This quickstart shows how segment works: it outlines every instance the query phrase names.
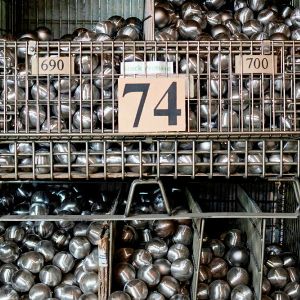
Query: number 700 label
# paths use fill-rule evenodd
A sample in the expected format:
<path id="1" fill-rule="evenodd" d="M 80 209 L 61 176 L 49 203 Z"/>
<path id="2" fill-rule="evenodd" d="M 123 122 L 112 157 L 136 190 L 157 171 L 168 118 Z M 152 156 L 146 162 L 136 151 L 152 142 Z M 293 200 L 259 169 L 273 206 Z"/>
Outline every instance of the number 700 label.
<path id="1" fill-rule="evenodd" d="M 118 99 L 119 123 L 118 125 L 120 133 L 147 132 L 185 131 L 186 127 L 185 100 L 185 78 L 172 77 L 164 78 L 160 77 L 158 78 L 141 77 L 137 78 L 120 78 L 118 82 Z"/>

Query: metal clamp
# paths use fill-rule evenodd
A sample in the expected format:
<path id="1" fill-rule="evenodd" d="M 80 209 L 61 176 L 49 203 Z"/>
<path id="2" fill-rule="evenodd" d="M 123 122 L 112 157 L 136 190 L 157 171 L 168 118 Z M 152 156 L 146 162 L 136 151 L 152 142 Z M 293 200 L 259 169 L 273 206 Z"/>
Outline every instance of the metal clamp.
<path id="1" fill-rule="evenodd" d="M 140 180 L 138 179 L 133 181 L 130 187 L 130 190 L 129 190 L 127 202 L 125 210 L 125 216 L 128 217 L 130 212 L 131 207 L 136 186 L 141 185 L 151 185 L 156 184 L 159 186 L 164 204 L 167 212 L 170 216 L 171 214 L 171 209 L 166 195 L 165 190 L 161 181 L 159 180 L 152 179 L 146 180 Z"/>

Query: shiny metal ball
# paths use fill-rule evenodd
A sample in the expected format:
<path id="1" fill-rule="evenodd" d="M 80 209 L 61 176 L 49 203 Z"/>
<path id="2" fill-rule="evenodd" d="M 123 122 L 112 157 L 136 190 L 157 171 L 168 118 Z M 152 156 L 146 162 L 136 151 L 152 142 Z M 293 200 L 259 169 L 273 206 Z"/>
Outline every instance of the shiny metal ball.
<path id="1" fill-rule="evenodd" d="M 296 266 L 297 264 L 297 260 L 294 254 L 292 253 L 285 253 L 282 255 L 283 265 L 285 268 L 292 267 Z"/>
<path id="2" fill-rule="evenodd" d="M 211 262 L 210 262 L 208 266 L 210 270 L 212 277 L 217 279 L 225 277 L 228 271 L 228 266 L 225 260 L 221 258 L 217 257 L 215 258 L 213 258 Z"/>
<path id="3" fill-rule="evenodd" d="M 145 248 L 152 256 L 155 259 L 163 258 L 167 254 L 168 250 L 168 247 L 166 243 L 163 239 L 157 238 L 155 238 L 151 240 L 146 244 Z"/>
<path id="4" fill-rule="evenodd" d="M 78 154 L 75 163 L 75 164 L 80 166 L 76 167 L 76 169 L 77 171 L 85 174 L 87 170 L 86 169 L 87 164 L 88 166 L 88 171 L 90 174 L 97 173 L 99 169 L 99 166 L 96 166 L 103 163 L 102 161 L 102 157 L 98 155 L 94 155 L 90 154 L 87 159 L 85 154 Z"/>
<path id="5" fill-rule="evenodd" d="M 31 95 L 34 100 L 54 100 L 56 96 L 56 91 L 53 85 L 41 82 L 37 82 L 39 83 L 34 84 L 31 89 Z"/>
<path id="6" fill-rule="evenodd" d="M 189 246 L 192 242 L 193 234 L 191 227 L 190 227 L 186 225 L 179 225 L 176 232 L 173 237 L 173 238 L 174 243 L 177 243 Z"/>
<path id="7" fill-rule="evenodd" d="M 266 2 L 268 1 L 265 0 L 249 0 L 248 3 L 249 1 L 249 6 L 254 12 L 258 12 L 262 10 L 266 6 Z"/>
<path id="8" fill-rule="evenodd" d="M 300 269 L 296 267 L 290 267 L 286 268 L 286 269 L 289 275 L 289 280 L 292 282 L 300 282 Z"/>
<path id="9" fill-rule="evenodd" d="M 234 267 L 230 269 L 227 274 L 227 281 L 232 288 L 233 288 L 239 285 L 248 285 L 249 281 L 249 275 L 247 271 L 243 268 L 238 267 Z"/>
<path id="10" fill-rule="evenodd" d="M 5 239 L 8 241 L 13 241 L 17 243 L 23 240 L 25 236 L 25 230 L 21 227 L 17 225 L 14 225 L 7 227 L 5 231 Z"/>
<path id="11" fill-rule="evenodd" d="M 115 108 L 113 108 L 112 103 L 107 102 L 103 102 L 103 108 L 102 105 L 98 106 L 95 111 L 100 122 L 102 125 L 102 121 L 104 125 L 111 125 L 117 122 L 117 109 Z"/>
<path id="12" fill-rule="evenodd" d="M 11 263 L 7 263 L 0 266 L 0 282 L 3 284 L 10 284 L 11 282 L 12 276 L 18 271 L 18 267 Z"/>
<path id="13" fill-rule="evenodd" d="M 53 265 L 58 267 L 64 273 L 69 273 L 73 268 L 75 264 L 74 258 L 73 257 L 70 253 L 63 251 L 55 254 L 52 261 Z"/>
<path id="14" fill-rule="evenodd" d="M 56 287 L 55 286 L 54 293 L 55 297 L 57 297 L 57 299 L 79 299 L 79 298 L 82 294 L 82 292 L 79 287 L 72 285 L 62 285 L 62 284 Z"/>
<path id="15" fill-rule="evenodd" d="M 88 272 L 82 276 L 80 281 L 79 284 L 80 288 L 83 293 L 97 293 L 98 289 L 98 274 L 94 272 Z"/>
<path id="16" fill-rule="evenodd" d="M 90 129 L 88 130 L 94 129 L 96 128 L 97 120 L 97 116 L 91 109 L 83 107 L 81 110 L 77 110 L 73 116 L 73 125 L 74 125 L 76 129 L 84 130 L 85 129 Z"/>
<path id="17" fill-rule="evenodd" d="M 214 280 L 209 286 L 209 299 L 214 300 L 219 300 L 228 299 L 230 295 L 230 287 L 226 281 L 222 280 Z"/>
<path id="18" fill-rule="evenodd" d="M 61 94 L 67 94 L 66 97 L 67 99 L 67 95 L 69 98 L 69 93 L 73 93 L 76 89 L 79 83 L 79 81 L 77 78 L 67 77 L 62 77 L 59 79 L 55 79 L 53 83 L 54 88 Z"/>
<path id="19" fill-rule="evenodd" d="M 117 292 L 113 292 L 108 298 L 108 300 L 131 300 L 131 298 L 127 293 L 119 291 L 115 291 Z"/>
<path id="20" fill-rule="evenodd" d="M 170 276 L 163 276 L 157 288 L 158 292 L 160 293 L 167 298 L 170 298 L 175 295 L 179 292 L 180 288 L 179 282 L 174 278 Z"/>
<path id="21" fill-rule="evenodd" d="M 59 119 L 67 120 L 72 119 L 73 116 L 77 109 L 76 110 L 77 106 L 75 102 L 74 104 L 73 98 L 69 99 L 69 95 L 67 94 L 68 95 L 61 94 L 59 100 L 55 98 L 55 102 L 52 106 L 52 111 L 53 115 L 57 117 Z M 56 102 L 57 100 L 57 104 Z"/>
<path id="22" fill-rule="evenodd" d="M 291 22 L 293 26 L 298 27 L 296 28 L 300 27 L 300 8 L 295 8 L 293 12 L 291 12 L 290 17 Z"/>
<path id="23" fill-rule="evenodd" d="M 248 7 L 245 7 L 241 8 L 235 12 L 234 18 L 240 22 L 243 26 L 247 21 L 254 19 L 254 15 L 253 11 L 249 8 Z"/>
<path id="24" fill-rule="evenodd" d="M 127 248 L 123 247 L 125 248 L 120 248 L 116 250 L 115 255 L 115 260 L 119 262 L 129 262 L 131 259 L 134 252 L 134 250 L 133 248 L 125 247 Z"/>
<path id="25" fill-rule="evenodd" d="M 213 251 L 213 255 L 217 257 L 223 257 L 225 253 L 225 246 L 222 241 L 215 239 L 213 239 L 209 241 L 209 246 L 212 250 Z"/>
<path id="26" fill-rule="evenodd" d="M 208 267 L 204 265 L 200 265 L 198 273 L 198 280 L 199 282 L 210 283 L 212 279 L 212 275 L 210 270 L 209 267 Z"/>
<path id="27" fill-rule="evenodd" d="M 153 222 L 152 227 L 153 230 L 156 235 L 161 238 L 166 238 L 171 236 L 175 234 L 177 228 L 176 224 L 174 220 L 158 220 Z"/>
<path id="28" fill-rule="evenodd" d="M 42 283 L 38 283 L 34 285 L 33 285 L 30 290 L 29 293 L 29 299 L 31 300 L 35 300 L 46 299 L 51 298 L 52 292 L 50 288 L 46 285 Z"/>
<path id="29" fill-rule="evenodd" d="M 276 267 L 278 268 L 274 268 L 270 269 L 267 275 L 267 277 L 269 281 L 274 288 L 284 288 L 288 282 L 289 278 L 288 272 L 283 268 L 281 267 Z"/>
<path id="30" fill-rule="evenodd" d="M 171 271 L 171 264 L 167 259 L 163 258 L 159 259 L 156 259 L 153 264 L 157 267 L 158 270 L 161 275 L 162 276 L 169 275 Z"/>
<path id="31" fill-rule="evenodd" d="M 103 233 L 105 229 L 105 224 L 104 224 L 101 222 L 92 222 L 89 226 L 89 227 L 87 231 L 87 237 L 91 244 L 93 245 L 97 245 L 99 240 L 99 239 Z"/>
<path id="32" fill-rule="evenodd" d="M 147 265 L 140 267 L 137 274 L 137 278 L 141 280 L 147 284 L 149 288 L 155 287 L 160 281 L 161 275 L 158 269 L 155 265 Z"/>
<path id="33" fill-rule="evenodd" d="M 283 154 L 282 156 L 278 154 L 272 154 L 269 158 L 269 162 L 272 163 L 273 163 L 271 167 L 272 172 L 279 174 L 281 169 L 280 165 L 282 165 L 282 172 L 284 173 L 288 173 L 292 167 L 291 163 L 293 163 L 293 158 L 291 155 L 287 154 Z"/>
<path id="34" fill-rule="evenodd" d="M 179 173 L 185 175 L 192 175 L 193 173 L 193 165 L 195 168 L 195 174 L 196 172 L 197 174 L 199 166 L 194 165 L 201 162 L 201 160 L 199 156 L 198 155 L 194 155 L 194 159 L 193 160 L 193 156 L 189 154 L 180 154 L 182 155 L 178 155 L 177 162 L 178 166 L 177 168 Z"/>
<path id="35" fill-rule="evenodd" d="M 77 55 L 75 58 L 75 70 L 77 74 L 83 73 L 84 74 L 88 74 L 92 72 L 97 68 L 99 61 L 99 59 L 97 55 L 93 54 L 94 55 L 83 54 L 81 55 Z"/>
<path id="36" fill-rule="evenodd" d="M 62 278 L 62 274 L 60 269 L 58 267 L 51 265 L 47 265 L 40 271 L 39 276 L 40 281 L 45 284 L 49 286 L 53 287 L 57 285 L 61 282 Z"/>
<path id="37" fill-rule="evenodd" d="M 201 250 L 200 257 L 200 263 L 203 265 L 208 265 L 211 261 L 213 257 L 213 253 L 211 249 L 212 248 L 207 247 L 203 247 Z"/>
<path id="38" fill-rule="evenodd" d="M 72 238 L 69 243 L 69 252 L 77 259 L 81 259 L 85 257 L 89 254 L 91 249 L 91 245 L 89 241 L 86 237 L 77 236 Z"/>
<path id="39" fill-rule="evenodd" d="M 180 60 L 179 65 L 179 72 L 181 73 L 194 74 L 199 73 L 203 73 L 205 69 L 205 65 L 204 61 L 200 58 L 197 58 L 197 56 L 190 56 L 187 58 L 184 57 Z"/>
<path id="40" fill-rule="evenodd" d="M 261 128 L 262 126 L 262 113 L 259 109 L 255 108 L 247 108 L 243 113 L 244 115 L 243 120 L 244 128 L 248 128 L 250 131 L 254 129 L 252 128 Z"/>
<path id="41" fill-rule="evenodd" d="M 243 240 L 242 231 L 238 229 L 230 229 L 230 230 L 226 232 L 224 242 L 227 247 L 230 248 L 237 246 L 243 246 L 244 244 Z"/>
<path id="42" fill-rule="evenodd" d="M 189 258 L 190 254 L 190 252 L 188 248 L 185 245 L 181 244 L 173 244 L 169 249 L 167 255 L 168 260 L 172 263 L 176 260 L 182 258 L 182 259 L 187 258 Z"/>
<path id="43" fill-rule="evenodd" d="M 23 106 L 20 112 L 20 119 L 22 123 L 26 128 L 33 129 L 40 128 L 41 125 L 45 122 L 46 118 L 46 111 L 45 111 L 43 106 L 27 105 L 29 106 Z"/>
<path id="44" fill-rule="evenodd" d="M 111 37 L 112 37 L 116 34 L 117 30 L 116 24 L 113 22 L 109 20 L 105 21 L 101 21 L 96 24 L 94 30 L 97 34 L 103 33 L 109 35 Z"/>
<path id="45" fill-rule="evenodd" d="M 68 164 L 68 162 L 72 163 L 75 162 L 75 161 L 77 157 L 75 154 L 71 154 L 77 151 L 74 145 L 73 144 L 59 143 L 55 143 L 53 147 L 53 156 L 55 160 L 59 163 L 64 164 Z M 70 155 L 68 154 L 70 151 Z"/>
<path id="46" fill-rule="evenodd" d="M 153 259 L 150 252 L 146 250 L 142 249 L 139 249 L 135 251 L 132 256 L 132 265 L 136 268 L 138 269 L 143 266 L 147 265 L 151 265 L 153 260 Z"/>
<path id="47" fill-rule="evenodd" d="M 283 267 L 283 260 L 277 255 L 270 255 L 267 259 L 265 263 L 268 268 Z"/>
<path id="48" fill-rule="evenodd" d="M 248 286 L 241 284 L 235 287 L 234 287 L 231 293 L 231 299 L 234 300 L 253 300 L 254 298 L 253 292 L 251 290 Z"/>
<path id="49" fill-rule="evenodd" d="M 36 31 L 37 36 L 40 41 L 51 41 L 52 39 L 52 33 L 50 29 L 44 26 L 39 26 L 41 27 L 36 28 L 35 33 Z"/>
<path id="50" fill-rule="evenodd" d="M 231 248 L 230 248 L 226 255 L 225 254 L 226 259 L 231 266 L 240 267 L 247 266 L 247 265 L 249 262 L 250 256 L 249 258 L 249 253 L 248 249 L 242 246 L 236 246 Z"/>
<path id="51" fill-rule="evenodd" d="M 131 41 L 138 41 L 140 38 L 140 33 L 141 33 L 138 28 L 133 26 L 127 25 L 126 25 L 118 31 L 117 36 L 115 40 L 123 40 L 121 39 L 129 40 L 125 38 L 130 38 L 128 39 Z"/>
<path id="52" fill-rule="evenodd" d="M 53 258 L 55 254 L 55 250 L 52 242 L 47 240 L 43 240 L 39 242 L 38 242 L 34 249 L 34 251 L 35 251 L 42 254 L 44 258 L 45 262 L 50 262 Z"/>
<path id="53" fill-rule="evenodd" d="M 26 270 L 18 270 L 12 277 L 11 282 L 12 288 L 18 292 L 24 293 L 29 291 L 33 285 L 34 283 L 34 277 L 30 271 Z"/>
<path id="54" fill-rule="evenodd" d="M 120 237 L 120 238 L 123 243 L 130 244 L 134 243 L 138 238 L 138 235 L 135 228 L 131 226 L 127 225 L 125 225 L 124 227 L 123 225 L 122 231 Z"/>
<path id="55" fill-rule="evenodd" d="M 141 172 L 144 173 L 148 171 L 150 167 L 144 165 L 149 164 L 152 162 L 151 156 L 148 154 L 143 154 L 140 161 L 140 157 L 139 154 L 131 154 L 127 156 L 126 160 L 127 164 L 128 164 L 132 165 L 128 167 L 131 172 L 138 173 L 140 172 L 140 163 L 141 165 Z M 136 165 L 138 166 L 133 166 Z"/>
<path id="56" fill-rule="evenodd" d="M 271 296 L 273 300 L 289 300 L 290 298 L 285 292 L 279 291 L 275 291 Z"/>
<path id="57" fill-rule="evenodd" d="M 18 246 L 15 242 L 11 241 L 3 241 L 2 243 L 1 241 L 0 254 L 0 261 L 2 261 L 4 263 L 11 263 L 17 260 L 19 256 L 20 252 L 20 250 Z"/>
<path id="58" fill-rule="evenodd" d="M 54 228 L 54 224 L 53 222 L 45 221 L 39 221 L 34 223 L 34 231 L 39 237 L 44 238 L 48 238 L 53 234 Z"/>
<path id="59" fill-rule="evenodd" d="M 161 294 L 156 291 L 154 291 L 150 293 L 147 299 L 148 300 L 165 300 L 165 297 Z"/>
<path id="60" fill-rule="evenodd" d="M 130 281 L 136 278 L 136 273 L 135 269 L 131 264 L 127 263 L 118 263 L 114 268 L 114 278 L 116 282 L 120 287 L 124 287 L 125 284 Z"/>
<path id="61" fill-rule="evenodd" d="M 270 293 L 272 287 L 271 284 L 267 278 L 263 277 L 262 284 L 262 294 L 266 294 L 266 295 Z"/>
<path id="62" fill-rule="evenodd" d="M 33 251 L 28 251 L 30 252 L 23 253 L 19 258 L 17 262 L 17 264 L 20 269 L 24 269 L 29 271 L 34 274 L 39 273 L 42 268 L 43 268 L 44 264 L 44 259 L 43 255 L 37 252 Z"/>
<path id="63" fill-rule="evenodd" d="M 126 284 L 123 291 L 130 295 L 133 300 L 143 300 L 147 298 L 148 292 L 148 288 L 146 284 L 141 280 L 137 279 L 133 279 Z"/>
<path id="64" fill-rule="evenodd" d="M 194 268 L 192 263 L 189 259 L 183 258 L 179 258 L 172 263 L 171 268 L 171 275 L 180 282 L 190 280 L 193 275 Z"/>
<path id="65" fill-rule="evenodd" d="M 71 237 L 69 233 L 63 229 L 60 229 L 53 233 L 51 240 L 56 248 L 61 248 L 65 247 L 69 244 Z"/>
<path id="66" fill-rule="evenodd" d="M 236 111 L 231 111 L 228 109 L 224 109 L 226 110 L 222 110 L 221 115 L 218 121 L 220 129 L 222 129 L 222 131 L 230 131 L 235 130 L 239 128 L 240 120 L 238 115 Z"/>
<path id="67" fill-rule="evenodd" d="M 195 40 L 199 38 L 199 36 L 202 32 L 201 24 L 193 20 L 185 20 L 179 19 L 176 25 L 178 32 L 182 39 L 187 40 Z"/>
<path id="68" fill-rule="evenodd" d="M 219 172 L 223 174 L 227 174 L 229 170 L 229 174 L 233 174 L 235 173 L 237 169 L 237 165 L 233 165 L 240 161 L 239 157 L 234 153 L 232 153 L 228 159 L 228 155 L 222 154 L 223 155 L 218 155 L 215 161 L 218 165 L 216 168 Z M 229 162 L 230 160 L 230 166 L 228 169 Z"/>
<path id="69" fill-rule="evenodd" d="M 268 255 L 279 255 L 283 253 L 283 250 L 281 245 L 277 244 L 271 244 L 266 246 L 265 250 Z"/>
<path id="70" fill-rule="evenodd" d="M 291 300 L 298 300 L 300 296 L 300 283 L 298 282 L 289 282 L 284 289 L 284 292 L 288 295 Z"/>
<path id="71" fill-rule="evenodd" d="M 0 287 L 0 299 L 5 300 L 19 300 L 19 296 L 16 290 L 13 289 L 11 285 L 4 285 Z"/>
<path id="72" fill-rule="evenodd" d="M 271 8 L 267 8 L 260 11 L 257 17 L 257 20 L 264 25 L 266 25 L 271 22 L 276 20 L 277 18 L 277 13 L 273 10 Z"/>

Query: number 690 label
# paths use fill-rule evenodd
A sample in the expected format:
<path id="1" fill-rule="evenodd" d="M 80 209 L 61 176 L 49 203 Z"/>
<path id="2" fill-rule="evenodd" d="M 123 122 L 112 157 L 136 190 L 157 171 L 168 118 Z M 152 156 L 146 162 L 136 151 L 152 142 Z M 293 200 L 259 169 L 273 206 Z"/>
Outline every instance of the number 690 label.
<path id="1" fill-rule="evenodd" d="M 35 75 L 70 75 L 74 74 L 74 57 L 34 57 L 32 61 L 32 74 Z"/>
<path id="2" fill-rule="evenodd" d="M 159 132 L 174 131 L 185 131 L 186 126 L 185 103 L 185 78 L 170 77 L 166 78 L 159 77 L 159 78 L 140 77 L 138 78 L 120 78 L 118 82 L 118 87 L 119 133 L 126 133 Z"/>
<path id="3" fill-rule="evenodd" d="M 271 55 L 245 55 L 241 56 L 236 56 L 235 59 L 235 73 L 238 74 L 277 74 L 277 56 Z"/>

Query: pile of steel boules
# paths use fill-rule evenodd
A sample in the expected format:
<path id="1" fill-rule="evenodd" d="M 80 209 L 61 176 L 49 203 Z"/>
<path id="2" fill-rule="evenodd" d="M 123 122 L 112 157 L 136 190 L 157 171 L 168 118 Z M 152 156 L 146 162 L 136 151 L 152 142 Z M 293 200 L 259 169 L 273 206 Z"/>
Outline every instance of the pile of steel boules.
<path id="1" fill-rule="evenodd" d="M 12 189 L 6 190 L 2 190 L 0 194 L 0 215 L 4 215 L 8 214 L 24 216 L 29 215 L 33 216 L 46 215 L 86 215 L 105 214 L 110 213 L 117 200 L 114 195 L 104 192 L 100 192 L 96 195 L 90 193 L 93 191 L 85 191 L 83 187 L 79 189 L 75 185 L 69 188 L 57 187 L 52 185 L 46 186 L 46 188 L 40 189 L 30 185 L 22 185 L 17 187 L 14 185 Z M 64 222 L 60 220 L 57 224 L 59 228 L 70 230 L 75 226 L 74 222 L 68 221 Z M 35 228 L 38 230 L 44 230 L 43 226 Z M 90 188 L 94 186 L 91 184 Z M 47 187 L 52 190 L 49 191 Z M 47 225 L 48 221 L 44 224 Z"/>
<path id="2" fill-rule="evenodd" d="M 69 226 L 66 226 L 68 222 L 50 222 L 46 221 L 38 222 L 33 222 L 26 221 L 19 223 L 5 222 L 0 222 L 1 245 L 0 250 L 0 299 L 7 299 L 11 300 L 26 299 L 35 300 L 55 298 L 56 299 L 98 300 L 98 248 L 97 243 L 107 232 L 107 226 L 101 222 L 83 223 L 77 223 L 69 222 Z"/>
<path id="3" fill-rule="evenodd" d="M 120 232 L 121 239 L 120 244 L 120 248 L 117 249 L 115 259 L 117 263 L 114 268 L 114 278 L 115 288 L 121 290 L 111 294 L 109 300 L 124 299 L 134 299 L 138 300 L 149 299 L 189 299 L 189 287 L 194 271 L 193 264 L 191 258 L 192 253 L 190 247 L 192 243 L 193 233 L 190 221 L 159 220 L 155 221 L 137 221 L 123 226 Z M 123 298 L 120 298 L 122 294 Z"/>
<path id="4" fill-rule="evenodd" d="M 294 254 L 290 252 L 286 252 L 283 247 L 277 244 L 272 244 L 266 247 L 265 260 L 264 276 L 262 286 L 262 300 L 268 300 L 272 299 L 277 300 L 300 300 L 300 270 L 297 258 Z"/>
<path id="5" fill-rule="evenodd" d="M 177 40 L 198 40 L 202 41 L 217 40 L 278 40 L 283 41 L 300 39 L 300 9 L 284 3 L 286 1 L 248 0 L 237 0 L 233 1 L 217 0 L 196 1 L 184 0 L 155 0 L 155 13 L 156 39 L 160 41 Z"/>
<path id="6" fill-rule="evenodd" d="M 190 286 L 194 271 L 192 260 L 192 252 L 193 230 L 191 220 L 182 219 L 172 220 L 162 220 L 150 221 L 137 219 L 124 224 L 119 224 L 118 233 L 116 237 L 116 247 L 113 272 L 113 283 L 115 292 L 110 295 L 109 300 L 141 300 L 145 299 L 154 300 L 172 299 L 185 300 L 190 299 Z M 150 185 L 149 189 L 143 188 L 133 200 L 131 208 L 133 215 L 140 214 L 158 214 L 167 212 L 160 190 L 153 190 Z M 175 216 L 189 211 L 182 206 L 185 198 L 182 190 L 173 187 L 170 191 L 169 197 L 171 207 L 176 207 L 172 212 Z"/>
<path id="7" fill-rule="evenodd" d="M 235 300 L 253 300 L 254 296 L 251 288 L 251 279 L 248 272 L 248 268 L 250 260 L 250 255 L 249 251 L 246 247 L 245 239 L 242 233 L 239 229 L 232 229 L 222 235 L 220 239 L 213 239 L 205 241 L 202 248 L 200 259 L 199 279 L 197 299 L 224 300 L 228 299 Z"/>

